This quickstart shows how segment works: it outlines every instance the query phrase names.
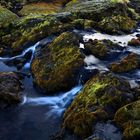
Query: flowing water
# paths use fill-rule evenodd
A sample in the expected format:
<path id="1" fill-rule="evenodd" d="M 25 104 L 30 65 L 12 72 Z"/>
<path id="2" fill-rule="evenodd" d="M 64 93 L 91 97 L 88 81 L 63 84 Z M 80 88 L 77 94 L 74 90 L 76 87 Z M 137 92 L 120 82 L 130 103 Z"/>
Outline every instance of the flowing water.
<path id="1" fill-rule="evenodd" d="M 69 105 L 74 98 L 77 93 L 81 90 L 82 86 L 81 84 L 77 83 L 77 85 L 70 90 L 65 93 L 58 93 L 53 96 L 46 96 L 43 94 L 37 92 L 33 85 L 32 80 L 32 76 L 28 77 L 25 77 L 23 81 L 24 87 L 25 85 L 25 90 L 23 91 L 25 95 L 23 101 L 20 105 L 11 107 L 0 111 L 0 140 L 50 140 L 52 135 L 56 134 L 60 130 L 62 119 L 62 115 L 65 110 Z M 117 36 L 113 36 L 96 32 L 93 33 L 81 32 L 84 41 L 88 41 L 90 39 L 97 39 L 101 40 L 104 39 L 108 39 L 112 41 L 121 45 L 123 49 L 119 50 L 112 50 L 112 55 L 105 59 L 106 60 L 101 60 L 92 55 L 86 56 L 84 60 L 85 64 L 85 69 L 90 70 L 98 69 L 101 72 L 109 71 L 108 66 L 111 62 L 124 56 L 132 52 L 140 54 L 140 47 L 135 48 L 131 47 L 126 47 L 129 40 L 136 38 L 136 34 L 140 33 L 139 29 L 134 33 L 129 35 Z M 50 37 L 42 40 L 38 42 L 34 45 L 30 47 L 25 50 L 20 54 L 16 56 L 10 57 L 0 57 L 0 72 L 7 71 L 15 71 L 25 73 L 30 73 L 30 65 L 34 55 L 36 49 L 50 42 L 55 37 Z M 103 123 L 98 123 L 96 127 L 95 135 L 100 137 L 100 138 L 104 137 L 105 140 L 116 140 L 115 138 L 121 139 L 121 133 L 113 124 Z M 140 70 L 135 70 L 130 73 L 126 73 L 119 76 L 125 77 L 129 81 L 132 87 L 135 87 L 140 80 Z M 8 63 L 15 60 L 20 58 L 24 58 L 30 51 L 31 55 L 27 62 L 24 64 L 21 70 L 17 70 L 15 66 Z M 84 50 L 84 44 L 80 43 L 79 47 Z M 78 138 L 72 137 L 66 139 L 76 140 Z M 107 135 L 111 135 L 108 139 Z M 102 135 L 99 133 L 103 131 Z"/>

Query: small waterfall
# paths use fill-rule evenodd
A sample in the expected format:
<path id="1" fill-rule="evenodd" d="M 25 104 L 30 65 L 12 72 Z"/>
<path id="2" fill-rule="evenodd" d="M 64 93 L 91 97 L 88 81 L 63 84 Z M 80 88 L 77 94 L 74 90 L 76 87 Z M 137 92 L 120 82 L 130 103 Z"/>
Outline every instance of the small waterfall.
<path id="1" fill-rule="evenodd" d="M 14 60 L 18 58 L 24 58 L 25 55 L 29 52 L 33 53 L 32 54 L 30 59 L 24 66 L 25 69 L 30 68 L 30 65 L 34 56 L 35 51 L 37 47 L 45 45 L 49 43 L 49 41 L 50 43 L 53 37 L 48 37 L 44 39 L 43 39 L 32 46 L 31 46 L 23 51 L 22 53 L 16 56 L 10 57 L 0 57 L 0 61 L 9 61 Z"/>
<path id="2" fill-rule="evenodd" d="M 62 113 L 71 102 L 74 98 L 77 93 L 81 90 L 82 86 L 83 85 L 79 85 L 73 88 L 69 91 L 65 93 L 61 93 L 60 95 L 54 96 L 40 97 L 36 97 L 32 98 L 28 97 L 26 98 L 26 102 L 23 103 L 30 105 L 28 106 L 41 106 L 45 105 L 49 106 L 50 111 L 48 112 L 47 113 L 48 116 L 54 115 L 52 114 L 55 113 L 59 115 L 63 114 Z"/>
<path id="3" fill-rule="evenodd" d="M 83 36 L 84 41 L 86 42 L 90 39 L 95 40 L 93 39 L 104 40 L 109 40 L 120 45 L 121 46 L 127 46 L 129 41 L 133 38 L 137 38 L 136 35 L 137 34 L 139 33 L 136 32 L 132 34 L 126 35 L 113 35 L 103 34 L 99 32 L 97 32 L 93 34 L 87 33 Z"/>
<path id="4" fill-rule="evenodd" d="M 108 71 L 108 69 L 104 63 L 94 56 L 92 55 L 88 55 L 90 56 L 86 56 L 84 60 L 84 62 L 85 62 L 87 66 L 84 68 L 88 69 L 92 69 L 90 70 L 97 69 L 101 71 Z"/>

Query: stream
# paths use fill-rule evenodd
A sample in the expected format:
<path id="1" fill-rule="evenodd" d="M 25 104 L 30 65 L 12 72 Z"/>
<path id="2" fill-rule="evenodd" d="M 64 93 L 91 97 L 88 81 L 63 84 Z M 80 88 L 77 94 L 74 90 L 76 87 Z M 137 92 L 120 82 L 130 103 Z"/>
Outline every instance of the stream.
<path id="1" fill-rule="evenodd" d="M 24 91 L 25 95 L 22 103 L 17 106 L 10 107 L 0 111 L 0 140 L 51 140 L 51 136 L 58 132 L 61 128 L 62 118 L 63 113 L 79 91 L 83 88 L 79 81 L 79 83 L 69 91 L 65 93 L 58 93 L 53 96 L 46 96 L 38 92 L 34 87 L 32 81 L 32 76 L 23 78 L 23 83 L 25 88 Z M 140 55 L 140 47 L 135 48 L 130 46 L 126 47 L 128 42 L 133 38 L 136 38 L 136 34 L 140 34 L 140 28 L 138 28 L 133 34 L 116 36 L 111 35 L 103 34 L 99 32 L 79 32 L 83 35 L 83 39 L 86 43 L 89 39 L 97 39 L 101 40 L 104 39 L 108 39 L 114 42 L 119 44 L 122 48 L 121 50 L 112 50 L 112 55 L 105 59 L 106 60 L 101 60 L 92 55 L 86 56 L 85 57 L 84 61 L 86 65 L 85 69 L 92 71 L 92 70 L 97 69 L 101 72 L 109 71 L 108 65 L 115 60 L 119 60 L 122 57 L 129 53 L 133 52 Z M 51 42 L 54 37 L 47 37 L 30 47 L 25 50 L 20 54 L 16 56 L 10 57 L 0 57 L 0 71 L 3 72 L 13 71 L 26 73 L 30 74 L 30 65 L 33 58 L 35 52 L 38 48 Z M 104 139 L 105 140 L 121 140 L 121 132 L 113 125 L 110 122 L 106 124 L 102 123 L 96 124 L 95 131 L 94 135 Z M 125 78 L 129 81 L 131 86 L 133 87 L 137 86 L 137 83 L 140 82 L 140 70 L 136 69 L 130 73 L 127 73 L 119 75 Z M 11 62 L 18 59 L 24 58 L 30 51 L 30 55 L 31 54 L 28 60 L 22 67 L 19 71 Z M 75 140 L 79 139 L 73 136 L 67 136 L 66 140 Z M 84 45 L 80 42 L 79 47 L 84 50 Z"/>

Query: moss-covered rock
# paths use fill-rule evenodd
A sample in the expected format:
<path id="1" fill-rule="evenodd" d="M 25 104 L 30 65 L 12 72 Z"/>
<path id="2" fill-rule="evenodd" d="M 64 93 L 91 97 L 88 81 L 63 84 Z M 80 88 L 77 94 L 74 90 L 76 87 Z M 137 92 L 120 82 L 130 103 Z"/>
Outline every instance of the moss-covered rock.
<path id="1" fill-rule="evenodd" d="M 124 105 L 132 101 L 133 99 L 133 93 L 130 89 L 130 87 L 128 83 L 122 79 L 116 77 L 111 74 L 97 74 L 85 84 L 82 90 L 76 97 L 72 103 L 65 112 L 64 114 L 64 118 L 63 127 L 69 129 L 76 134 L 83 137 L 87 137 L 87 136 L 91 135 L 92 129 L 93 124 L 97 122 L 98 121 L 105 120 L 110 118 L 111 119 L 114 115 L 115 111 Z"/>
<path id="2" fill-rule="evenodd" d="M 119 15 L 115 15 L 114 17 L 114 15 L 111 17 L 106 17 L 101 21 L 98 23 L 98 26 L 102 31 L 113 34 L 114 33 L 122 34 L 122 32 L 126 32 L 127 33 L 131 32 L 134 27 L 136 27 L 136 22 L 127 16 Z"/>
<path id="3" fill-rule="evenodd" d="M 117 62 L 112 62 L 114 63 L 110 64 L 109 68 L 112 69 L 110 70 L 117 73 L 128 72 L 137 68 L 139 68 L 140 64 L 140 57 L 136 54 L 132 53 L 130 54 L 127 56 L 126 56 L 119 61 Z"/>
<path id="4" fill-rule="evenodd" d="M 35 84 L 42 89 L 43 89 L 49 94 L 56 92 L 64 91 L 69 89 L 76 85 L 78 81 L 77 82 L 78 75 L 80 70 L 83 65 L 83 57 L 80 52 L 79 45 L 79 40 L 77 36 L 73 33 L 69 32 L 64 32 L 66 33 L 63 33 L 55 39 L 53 41 L 49 46 L 46 46 L 43 50 L 42 48 L 38 54 L 37 52 L 37 54 L 33 60 L 31 67 L 32 72 Z"/>
<path id="5" fill-rule="evenodd" d="M 62 32 L 66 30 L 70 30 L 73 26 L 73 24 L 71 24 L 71 19 L 72 21 L 73 17 L 70 13 L 60 13 L 60 14 L 44 16 L 46 15 L 31 15 L 21 18 L 15 22 L 14 22 L 4 29 L 2 29 L 3 34 L 1 37 L 0 42 L 1 40 L 1 45 L 7 46 L 12 52 L 19 52 L 21 51 L 30 45 L 36 42 L 44 37 Z"/>
<path id="6" fill-rule="evenodd" d="M 114 120 L 116 121 L 118 125 L 119 125 L 123 128 L 124 132 L 123 130 L 123 135 L 124 139 L 129 140 L 136 140 L 140 139 L 140 100 L 137 101 L 132 103 L 125 106 L 121 108 L 116 112 Z"/>
<path id="7" fill-rule="evenodd" d="M 3 7 L 0 5 L 0 28 L 4 27 L 2 26 L 7 26 L 8 25 L 12 22 L 18 18 L 18 16 L 7 9 Z M 1 33 L 0 32 L 0 34 L 1 34 Z"/>
<path id="8" fill-rule="evenodd" d="M 46 13 L 45 9 L 51 10 L 49 11 L 51 12 L 54 7 L 56 8 L 57 8 L 59 7 L 55 7 L 56 6 L 62 6 L 69 2 L 70 0 L 46 0 L 48 1 L 44 0 L 0 0 L 0 4 L 4 6 L 12 11 L 16 13 L 18 13 L 18 12 L 22 15 L 25 15 L 33 12 L 34 13 L 38 13 L 40 10 L 41 14 L 43 12 L 43 8 L 45 13 Z M 45 3 L 47 3 L 50 7 L 51 8 L 47 7 L 43 7 L 46 5 L 43 6 L 42 4 L 40 5 L 40 3 Z M 39 8 L 38 6 L 42 6 Z M 23 12 L 19 12 L 20 10 Z M 36 3 L 37 4 L 39 5 L 37 6 Z M 56 5 L 54 6 L 52 5 Z"/>
<path id="9" fill-rule="evenodd" d="M 113 2 L 109 0 L 105 2 L 103 2 L 104 0 L 97 2 L 93 0 L 89 1 L 83 1 L 83 0 L 79 2 L 76 2 L 76 4 L 68 4 L 64 10 L 59 10 L 63 13 L 58 13 L 50 15 L 51 11 L 49 9 L 49 15 L 47 15 L 48 11 L 47 7 L 43 5 L 44 6 L 39 6 L 39 3 L 31 3 L 31 7 L 33 8 L 35 6 L 39 7 L 38 10 L 34 10 L 33 14 L 26 14 L 26 6 L 28 10 L 28 6 L 30 7 L 30 5 L 25 5 L 25 9 L 24 11 L 24 7 L 21 11 L 21 15 L 25 11 L 25 15 L 27 15 L 28 16 L 21 17 L 17 20 L 13 22 L 9 25 L 5 25 L 4 28 L 0 29 L 0 34 L 1 50 L 6 50 L 8 49 L 11 53 L 16 52 L 22 51 L 26 47 L 30 45 L 47 36 L 58 33 L 68 30 L 78 28 L 83 29 L 87 29 L 91 27 L 93 28 L 104 29 L 108 32 L 119 33 L 123 31 L 127 31 L 126 27 L 130 31 L 136 24 L 134 17 L 134 13 L 130 12 L 133 10 L 129 10 L 128 6 L 124 3 L 117 2 Z M 56 0 L 57 1 L 52 1 L 55 2 L 57 6 L 58 5 L 62 5 L 68 1 L 66 0 L 65 0 L 61 2 Z M 108 20 L 105 19 L 113 20 L 108 22 L 111 23 L 115 21 L 115 25 L 111 24 L 111 27 L 113 27 L 112 31 L 110 31 L 110 25 L 106 24 Z M 52 11 L 54 10 L 58 11 L 57 10 L 53 8 Z M 116 18 L 109 18 L 111 17 L 118 17 Z M 104 25 L 108 27 L 103 28 Z M 29 8 L 29 11 L 32 13 Z"/>
<path id="10" fill-rule="evenodd" d="M 128 42 L 128 45 L 133 46 L 140 46 L 140 38 L 135 38 L 137 39 L 134 38 L 132 39 L 130 39 L 132 40 Z"/>
<path id="11" fill-rule="evenodd" d="M 18 75 L 12 72 L 0 72 L 0 108 L 2 108 L 6 107 L 10 105 L 16 104 L 20 102 L 21 102 L 22 98 L 22 93 L 21 95 L 22 88 L 23 90 L 22 84 L 18 76 L 16 76 Z"/>
<path id="12" fill-rule="evenodd" d="M 136 27 L 136 22 L 135 20 L 137 17 L 135 12 L 127 6 L 127 1 L 120 0 L 103 0 L 99 1 L 89 0 L 85 1 L 77 0 L 78 1 L 73 1 L 67 4 L 67 6 L 65 9 L 65 11 L 69 10 L 71 12 L 77 15 L 78 19 L 79 18 L 89 19 L 97 22 L 94 26 L 95 28 L 100 29 L 105 32 L 109 33 L 122 34 L 122 32 L 129 32 L 134 28 Z"/>
<path id="13" fill-rule="evenodd" d="M 137 14 L 138 12 L 140 16 L 140 1 L 138 0 L 128 0 L 131 2 L 129 3 L 131 7 L 135 9 L 137 12 Z"/>
<path id="14" fill-rule="evenodd" d="M 16 13 L 16 11 L 17 13 L 19 9 L 20 10 L 24 4 L 25 5 L 27 2 L 27 0 L 0 0 L 0 4 L 7 8 L 8 9 Z"/>
<path id="15" fill-rule="evenodd" d="M 109 51 L 114 50 L 119 48 L 121 47 L 117 44 L 116 44 L 109 40 L 96 40 L 98 39 L 92 40 L 90 39 L 89 41 L 84 43 L 84 47 L 87 54 L 91 54 L 101 59 L 102 59 L 107 56 L 112 52 Z"/>

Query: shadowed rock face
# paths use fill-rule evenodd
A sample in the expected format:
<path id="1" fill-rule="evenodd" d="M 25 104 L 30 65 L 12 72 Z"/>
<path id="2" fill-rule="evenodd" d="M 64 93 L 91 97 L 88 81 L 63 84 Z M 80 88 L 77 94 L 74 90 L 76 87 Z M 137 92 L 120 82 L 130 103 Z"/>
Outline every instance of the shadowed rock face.
<path id="1" fill-rule="evenodd" d="M 63 91 L 67 90 L 71 88 L 75 85 L 78 84 L 78 75 L 82 66 L 83 66 L 83 57 L 80 52 L 79 45 L 79 40 L 77 36 L 73 33 L 69 32 L 65 32 L 52 41 L 52 43 L 37 52 L 31 66 L 31 70 L 34 78 L 34 83 L 39 87 L 43 89 L 49 94 L 56 92 Z"/>
<path id="2" fill-rule="evenodd" d="M 23 90 L 22 84 L 19 78 L 15 73 L 11 72 L 0 72 L 0 108 L 1 108 L 11 105 L 16 104 L 20 102 L 21 102 L 22 98 L 22 93 L 21 95 L 22 88 Z"/>

